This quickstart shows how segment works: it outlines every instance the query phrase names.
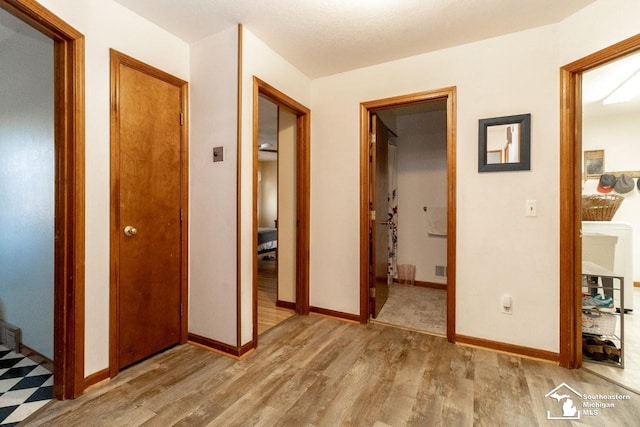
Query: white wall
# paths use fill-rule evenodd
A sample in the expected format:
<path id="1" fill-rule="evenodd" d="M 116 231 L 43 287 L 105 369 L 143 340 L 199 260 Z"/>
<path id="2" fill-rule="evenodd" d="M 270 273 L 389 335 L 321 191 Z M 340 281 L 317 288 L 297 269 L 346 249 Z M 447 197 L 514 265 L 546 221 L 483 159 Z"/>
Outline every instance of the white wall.
<path id="1" fill-rule="evenodd" d="M 277 161 L 259 161 L 258 164 L 259 173 L 261 178 L 258 184 L 258 227 L 275 227 L 275 220 L 278 219 L 278 177 L 277 173 L 278 165 Z"/>
<path id="2" fill-rule="evenodd" d="M 559 238 L 559 190 L 557 185 L 559 172 L 559 68 L 565 64 L 636 33 L 640 3 L 629 0 L 598 1 L 560 24 L 540 28 L 314 80 L 312 84 L 312 106 L 313 115 L 311 165 L 312 176 L 311 213 L 311 305 L 357 314 L 359 310 L 359 103 L 366 101 L 457 85 L 457 298 L 456 333 L 552 351 L 559 349 Z M 531 172 L 477 173 L 477 119 L 522 113 L 532 113 L 532 136 Z M 500 297 L 505 293 L 513 295 L 513 315 L 500 314 Z M 525 199 L 538 200 L 538 217 L 524 217 Z"/>
<path id="3" fill-rule="evenodd" d="M 109 143 L 110 129 L 109 48 L 113 48 L 142 61 L 185 80 L 189 80 L 189 45 L 111 0 L 40 0 L 41 4 L 85 35 L 86 167 L 85 302 L 85 375 L 91 374 L 108 367 L 109 361 L 109 253 L 110 171 L 109 167 L 110 147 Z"/>
<path id="4" fill-rule="evenodd" d="M 583 150 L 605 149 L 605 168 L 606 172 L 617 171 L 631 171 L 640 170 L 640 145 L 638 141 L 640 137 L 640 123 L 637 112 L 622 114 L 587 117 L 583 118 Z M 631 192 L 623 194 L 613 193 L 620 195 L 625 198 L 612 220 L 626 222 L 633 226 L 633 244 L 634 250 L 633 277 L 636 282 L 640 282 L 640 220 L 640 192 L 636 185 Z M 583 183 L 583 194 L 597 194 L 598 179 L 590 179 Z"/>
<path id="5" fill-rule="evenodd" d="M 423 211 L 424 206 L 431 208 L 447 206 L 447 169 L 446 110 L 440 111 L 397 116 L 398 164 L 398 264 L 412 264 L 416 266 L 415 280 L 436 283 L 446 284 L 446 277 L 435 276 L 435 265 L 447 266 L 447 237 L 429 235 L 427 231 L 427 214 Z"/>
<path id="6" fill-rule="evenodd" d="M 282 108 L 279 108 L 278 123 L 278 191 L 277 195 L 278 213 L 278 299 L 282 301 L 295 302 L 296 292 L 296 230 L 297 226 L 296 191 L 296 132 L 297 116 Z"/>
<path id="7" fill-rule="evenodd" d="M 619 42 L 625 39 L 638 34 L 637 16 L 640 16 L 640 2 L 633 0 L 598 0 L 561 22 L 557 27 L 557 38 L 563 42 L 553 44 L 559 54 L 560 67 Z"/>
<path id="8" fill-rule="evenodd" d="M 0 43 L 0 150 L 0 224 L 2 228 L 0 235 L 0 318 L 20 328 L 24 344 L 53 360 L 54 262 L 54 132 L 53 41 L 25 25 L 25 32 L 19 32 Z"/>
<path id="9" fill-rule="evenodd" d="M 549 55 L 548 45 L 553 39 L 553 32 L 548 27 L 366 68 L 313 81 L 312 176 L 311 209 L 313 213 L 312 233 L 311 304 L 354 314 L 359 313 L 359 174 L 359 127 L 358 106 L 361 102 L 450 86 L 457 86 L 457 172 L 458 251 L 457 288 L 457 333 L 549 349 L 557 349 L 558 302 L 557 297 L 557 241 L 539 238 L 557 234 L 557 189 L 548 190 L 546 183 L 558 175 L 557 146 L 541 142 L 533 151 L 534 172 L 481 174 L 477 173 L 477 139 L 478 119 L 529 112 L 534 116 L 533 134 L 538 141 L 557 140 L 557 65 Z M 543 295 L 550 312 L 540 330 L 525 336 L 513 336 L 512 331 L 520 329 L 538 317 L 537 311 L 526 309 L 542 302 Z M 514 296 L 514 314 L 508 318 L 500 314 L 500 296 L 507 291 Z M 524 217 L 524 201 L 528 198 L 538 199 L 540 215 L 533 220 Z M 509 254 L 511 262 L 496 264 L 501 254 Z M 524 260 L 531 260 L 531 254 L 538 254 L 533 268 Z M 333 173 L 318 172 L 328 164 Z M 541 293 L 529 291 L 535 286 Z M 521 241 L 530 242 L 528 248 Z"/>
<path id="10" fill-rule="evenodd" d="M 233 346 L 237 345 L 237 232 L 236 198 L 237 188 L 237 88 L 238 32 L 236 26 L 226 30 L 191 45 L 191 68 L 190 95 L 191 109 L 190 162 L 190 247 L 189 332 Z M 214 163 L 212 159 L 212 149 L 222 145 L 224 152 L 224 161 Z"/>
<path id="11" fill-rule="evenodd" d="M 243 225 L 241 232 L 241 265 L 240 269 L 241 279 L 241 344 L 245 344 L 252 339 L 253 326 L 252 305 L 252 287 L 253 275 L 252 264 L 254 255 L 254 249 L 252 244 L 253 234 L 250 224 L 252 223 L 253 155 L 252 127 L 253 123 L 253 76 L 256 76 L 298 102 L 308 107 L 310 103 L 310 80 L 303 74 L 251 33 L 248 29 L 243 28 L 242 85 L 242 137 L 241 160 L 241 221 Z"/>

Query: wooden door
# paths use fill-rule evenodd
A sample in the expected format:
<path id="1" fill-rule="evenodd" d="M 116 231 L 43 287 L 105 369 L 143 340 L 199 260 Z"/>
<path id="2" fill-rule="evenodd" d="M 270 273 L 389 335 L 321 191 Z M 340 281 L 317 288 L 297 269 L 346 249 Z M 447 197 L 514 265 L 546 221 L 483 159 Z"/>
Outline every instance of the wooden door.
<path id="1" fill-rule="evenodd" d="M 183 223 L 185 204 L 186 144 L 183 129 L 183 111 L 186 83 L 120 54 L 112 52 L 113 115 L 112 124 L 112 246 L 112 260 L 115 278 L 112 291 L 112 318 L 115 313 L 115 336 L 112 335 L 112 367 L 118 370 L 183 341 L 182 324 L 183 282 L 186 278 L 184 269 L 186 227 Z"/>
<path id="2" fill-rule="evenodd" d="M 370 232 L 371 240 L 370 284 L 371 312 L 372 317 L 377 317 L 388 297 L 389 290 L 388 277 L 388 233 L 389 227 L 388 210 L 388 135 L 385 126 L 374 113 L 371 118 L 371 163 L 370 172 L 371 192 L 370 196 L 372 212 Z"/>

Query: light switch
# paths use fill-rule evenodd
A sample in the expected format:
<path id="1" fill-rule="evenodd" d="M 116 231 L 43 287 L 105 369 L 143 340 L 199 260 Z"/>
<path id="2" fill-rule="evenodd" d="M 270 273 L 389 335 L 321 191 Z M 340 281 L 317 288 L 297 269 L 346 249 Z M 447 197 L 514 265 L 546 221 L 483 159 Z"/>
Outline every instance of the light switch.
<path id="1" fill-rule="evenodd" d="M 213 162 L 218 162 L 223 161 L 223 147 L 214 147 L 213 150 Z"/>
<path id="2" fill-rule="evenodd" d="M 537 215 L 537 201 L 535 200 L 526 200 L 525 207 L 525 216 L 532 217 L 536 217 Z"/>

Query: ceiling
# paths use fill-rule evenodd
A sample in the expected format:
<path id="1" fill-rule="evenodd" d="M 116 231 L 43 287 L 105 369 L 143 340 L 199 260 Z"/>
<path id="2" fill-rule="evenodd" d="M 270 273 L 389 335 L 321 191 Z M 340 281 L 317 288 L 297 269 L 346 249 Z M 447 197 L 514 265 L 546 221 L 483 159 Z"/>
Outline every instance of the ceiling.
<path id="1" fill-rule="evenodd" d="M 635 98 L 628 102 L 604 105 L 603 100 L 624 83 L 629 78 L 640 72 L 640 53 L 636 53 L 606 64 L 583 74 L 582 85 L 583 116 L 587 117 L 616 114 L 620 114 L 636 112 L 640 112 L 640 96 Z"/>
<path id="2" fill-rule="evenodd" d="M 191 43 L 240 23 L 310 78 L 315 78 L 502 35 L 558 22 L 596 0 L 325 0 L 133 0 L 114 0 L 186 41 Z"/>

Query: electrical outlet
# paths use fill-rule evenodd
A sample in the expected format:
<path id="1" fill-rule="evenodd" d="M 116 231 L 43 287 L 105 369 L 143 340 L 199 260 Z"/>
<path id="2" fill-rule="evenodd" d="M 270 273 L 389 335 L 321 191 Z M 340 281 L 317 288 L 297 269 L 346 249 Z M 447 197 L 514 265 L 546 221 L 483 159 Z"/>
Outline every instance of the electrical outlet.
<path id="1" fill-rule="evenodd" d="M 507 314 L 512 314 L 513 310 L 512 303 L 512 297 L 506 294 L 502 296 L 502 313 Z"/>

